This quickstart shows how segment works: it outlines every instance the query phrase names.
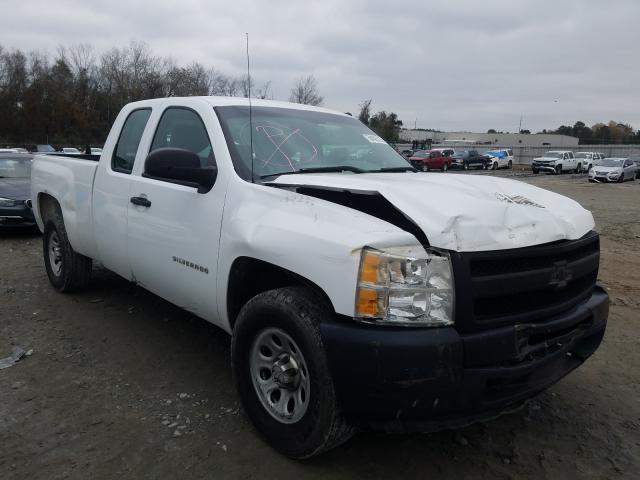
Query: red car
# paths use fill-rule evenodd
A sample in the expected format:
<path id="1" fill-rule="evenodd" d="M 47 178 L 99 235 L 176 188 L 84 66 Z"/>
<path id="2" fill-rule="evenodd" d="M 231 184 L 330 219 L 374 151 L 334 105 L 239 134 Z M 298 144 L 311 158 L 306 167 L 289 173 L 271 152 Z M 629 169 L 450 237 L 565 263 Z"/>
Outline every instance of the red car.
<path id="1" fill-rule="evenodd" d="M 438 150 L 422 150 L 414 153 L 409 159 L 412 165 L 416 168 L 426 172 L 434 169 L 438 169 L 443 171 L 447 171 L 451 165 L 452 161 L 450 156 L 444 155 L 442 151 Z"/>

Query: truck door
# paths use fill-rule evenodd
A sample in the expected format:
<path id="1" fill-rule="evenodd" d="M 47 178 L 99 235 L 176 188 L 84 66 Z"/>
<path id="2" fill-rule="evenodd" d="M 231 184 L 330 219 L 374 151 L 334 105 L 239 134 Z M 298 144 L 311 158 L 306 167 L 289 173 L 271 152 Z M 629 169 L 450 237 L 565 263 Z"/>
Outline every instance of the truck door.
<path id="1" fill-rule="evenodd" d="M 122 124 L 117 142 L 113 147 L 107 146 L 102 156 L 94 182 L 93 193 L 93 212 L 94 228 L 99 258 L 103 266 L 128 279 L 132 277 L 128 258 L 126 254 L 127 248 L 127 213 L 129 206 L 129 194 L 131 175 L 134 165 L 144 161 L 144 157 L 138 149 L 152 112 L 152 108 L 139 108 L 129 112 Z M 120 128 L 117 120 L 113 128 Z"/>
<path id="2" fill-rule="evenodd" d="M 131 198 L 128 213 L 128 250 L 129 260 L 135 280 L 147 289 L 209 321 L 217 317 L 216 290 L 216 278 L 220 232 L 224 202 L 224 186 L 219 175 L 211 191 L 199 194 L 197 188 L 143 176 L 144 165 L 140 165 L 132 175 L 129 193 Z M 155 132 L 146 153 L 161 148 L 180 148 L 192 151 L 200 157 L 201 166 L 212 166 L 216 164 L 209 133 L 203 121 L 204 116 L 211 122 L 216 121 L 213 110 L 202 107 L 187 108 L 169 105 L 162 113 Z"/>

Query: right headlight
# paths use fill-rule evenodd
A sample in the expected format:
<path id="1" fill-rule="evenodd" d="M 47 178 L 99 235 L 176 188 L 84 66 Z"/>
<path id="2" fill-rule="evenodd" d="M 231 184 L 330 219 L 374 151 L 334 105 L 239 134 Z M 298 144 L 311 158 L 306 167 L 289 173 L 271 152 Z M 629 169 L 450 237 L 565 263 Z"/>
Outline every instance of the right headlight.
<path id="1" fill-rule="evenodd" d="M 12 207 L 17 205 L 17 201 L 12 199 L 0 197 L 0 207 Z"/>
<path id="2" fill-rule="evenodd" d="M 386 325 L 439 327 L 453 324 L 454 295 L 453 276 L 450 257 L 448 253 L 420 247 L 401 247 L 379 250 L 366 247 L 362 249 L 355 305 L 356 319 L 366 322 Z"/>

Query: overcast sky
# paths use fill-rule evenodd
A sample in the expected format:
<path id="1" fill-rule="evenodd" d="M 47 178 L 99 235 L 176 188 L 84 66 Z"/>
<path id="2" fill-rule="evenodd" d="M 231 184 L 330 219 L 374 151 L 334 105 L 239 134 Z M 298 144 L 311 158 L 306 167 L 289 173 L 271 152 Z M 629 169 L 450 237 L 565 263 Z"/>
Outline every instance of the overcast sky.
<path id="1" fill-rule="evenodd" d="M 527 0 L 458 0 L 454 1 L 356 0 L 268 0 L 232 0 L 228 1 L 200 0 L 1 0 L 2 22 L 0 45 L 11 48 L 47 50 L 53 54 L 57 44 L 92 43 L 99 52 L 137 40 L 147 42 L 156 55 L 169 56 L 184 64 L 195 60 L 229 74 L 240 75 L 245 67 L 244 32 L 250 33 L 252 76 L 260 83 L 271 79 L 275 99 L 287 99 L 292 85 L 299 76 L 314 74 L 327 107 L 356 113 L 361 100 L 373 98 L 372 110 L 396 111 L 406 126 L 413 127 L 416 117 L 418 127 L 446 130 L 485 131 L 490 128 L 516 132 L 522 114 L 524 128 L 535 131 L 581 120 L 590 125 L 598 121 L 620 120 L 640 130 L 640 0 Z"/>

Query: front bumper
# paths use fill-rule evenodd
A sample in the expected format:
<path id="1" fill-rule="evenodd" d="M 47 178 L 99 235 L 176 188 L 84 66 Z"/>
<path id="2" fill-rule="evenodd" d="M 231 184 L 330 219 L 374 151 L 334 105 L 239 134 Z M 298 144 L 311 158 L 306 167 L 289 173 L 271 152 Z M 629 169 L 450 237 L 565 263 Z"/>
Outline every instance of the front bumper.
<path id="1" fill-rule="evenodd" d="M 608 295 L 599 287 L 595 287 L 590 298 L 569 311 L 539 323 L 507 326 L 469 334 L 460 334 L 453 328 L 387 328 L 336 320 L 321 324 L 321 335 L 327 353 L 339 404 L 348 421 L 357 426 L 396 432 L 420 431 L 427 432 L 462 426 L 516 409 L 525 401 L 555 383 L 584 362 L 598 347 L 604 335 L 608 313 Z"/>
<path id="2" fill-rule="evenodd" d="M 594 175 L 589 175 L 589 181 L 595 181 L 604 183 L 611 182 L 616 182 L 619 180 L 619 176 L 617 176 L 613 178 L 610 177 L 606 174 L 596 174 Z"/>
<path id="3" fill-rule="evenodd" d="M 533 162 L 532 165 L 532 169 L 535 169 L 539 171 L 555 172 L 555 164 L 543 163 L 539 163 Z"/>
<path id="4" fill-rule="evenodd" d="M 36 225 L 35 218 L 31 209 L 26 202 L 21 202 L 16 205 L 9 207 L 0 207 L 0 228 L 5 227 L 31 227 Z"/>

